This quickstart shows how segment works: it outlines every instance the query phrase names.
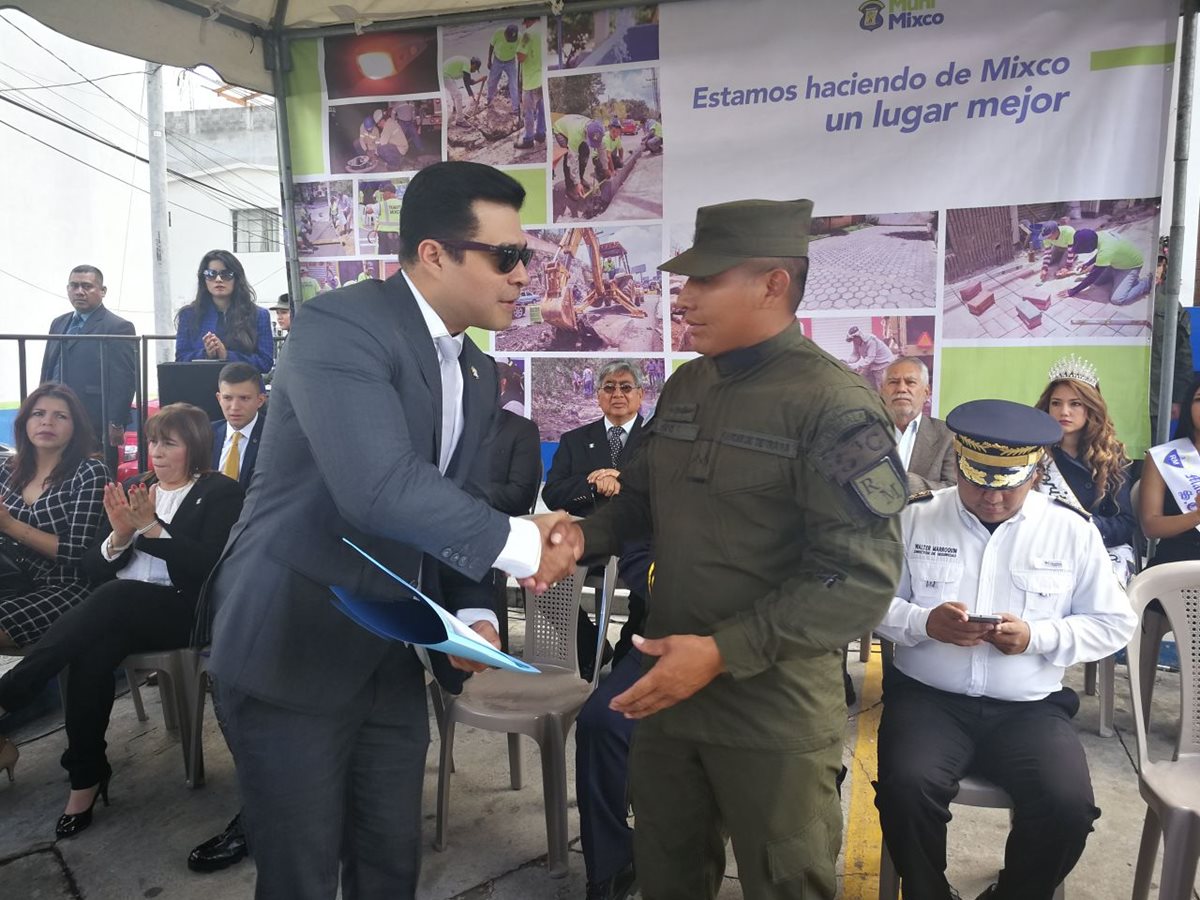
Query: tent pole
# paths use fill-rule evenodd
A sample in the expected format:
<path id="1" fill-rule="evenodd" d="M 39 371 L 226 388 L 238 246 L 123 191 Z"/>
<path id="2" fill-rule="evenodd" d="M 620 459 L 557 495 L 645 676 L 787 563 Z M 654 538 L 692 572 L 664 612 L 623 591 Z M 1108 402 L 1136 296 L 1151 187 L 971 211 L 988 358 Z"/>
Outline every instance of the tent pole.
<path id="1" fill-rule="evenodd" d="M 283 247 L 285 255 L 288 287 L 293 309 L 298 308 L 302 301 L 300 286 L 301 278 L 295 234 L 295 200 L 287 107 L 286 70 L 290 68 L 290 49 L 289 42 L 280 29 L 276 29 L 264 38 L 264 44 L 269 46 L 267 58 L 272 77 L 275 103 L 276 129 L 280 167 L 279 171 L 282 205 Z"/>
<path id="2" fill-rule="evenodd" d="M 1164 289 L 1155 293 L 1163 326 L 1161 337 L 1161 359 L 1158 395 L 1155 399 L 1157 414 L 1155 434 L 1151 435 L 1151 443 L 1156 445 L 1166 442 L 1170 432 L 1180 285 L 1184 251 L 1187 180 L 1192 108 L 1196 34 L 1195 0 L 1181 0 L 1180 5 L 1183 27 L 1179 64 L 1179 83 L 1174 158 L 1174 175 L 1168 260 Z M 1190 409 L 1180 414 L 1190 414 Z"/>

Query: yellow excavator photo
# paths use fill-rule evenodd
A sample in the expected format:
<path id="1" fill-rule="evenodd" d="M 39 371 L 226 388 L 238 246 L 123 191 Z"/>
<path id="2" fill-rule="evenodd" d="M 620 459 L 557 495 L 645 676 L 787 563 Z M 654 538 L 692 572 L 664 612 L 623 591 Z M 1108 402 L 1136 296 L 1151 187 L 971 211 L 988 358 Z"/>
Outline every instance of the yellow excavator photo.
<path id="1" fill-rule="evenodd" d="M 617 241 L 600 243 L 592 228 L 573 228 L 566 231 L 553 258 L 544 265 L 546 293 L 541 302 L 541 314 L 544 321 L 565 332 L 589 330 L 582 314 L 589 309 L 616 306 L 623 308 L 630 317 L 643 318 L 647 315 L 643 307 L 643 289 L 631 269 L 626 249 Z M 591 263 L 590 270 L 579 262 L 586 276 L 587 290 L 570 284 L 571 266 L 581 242 L 587 244 Z"/>

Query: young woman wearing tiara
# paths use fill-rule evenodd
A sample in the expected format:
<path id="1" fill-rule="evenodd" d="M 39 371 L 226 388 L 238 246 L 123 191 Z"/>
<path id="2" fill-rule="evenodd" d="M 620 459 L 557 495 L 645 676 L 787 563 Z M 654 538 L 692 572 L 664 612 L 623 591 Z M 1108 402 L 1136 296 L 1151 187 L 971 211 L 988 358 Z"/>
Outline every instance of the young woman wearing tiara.
<path id="1" fill-rule="evenodd" d="M 1135 521 L 1130 492 L 1129 462 L 1122 442 L 1118 439 L 1101 392 L 1095 367 L 1085 359 L 1071 355 L 1057 361 L 1049 370 L 1049 382 L 1035 406 L 1055 418 L 1064 430 L 1062 440 L 1052 447 L 1039 476 L 1038 489 L 1088 513 L 1101 535 L 1112 559 L 1114 571 L 1124 586 L 1133 572 L 1134 556 L 1131 544 Z"/>

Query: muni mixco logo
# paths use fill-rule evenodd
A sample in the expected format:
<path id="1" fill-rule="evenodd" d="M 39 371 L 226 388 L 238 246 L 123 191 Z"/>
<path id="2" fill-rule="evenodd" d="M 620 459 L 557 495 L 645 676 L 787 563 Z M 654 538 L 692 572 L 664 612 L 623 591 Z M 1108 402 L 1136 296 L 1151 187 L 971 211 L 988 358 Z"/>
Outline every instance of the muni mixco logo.
<path id="1" fill-rule="evenodd" d="M 876 0 L 865 0 L 856 7 L 860 14 L 859 27 L 866 31 L 873 31 L 885 26 L 889 29 L 923 27 L 941 25 L 944 21 L 944 14 L 936 10 L 936 0 Z"/>

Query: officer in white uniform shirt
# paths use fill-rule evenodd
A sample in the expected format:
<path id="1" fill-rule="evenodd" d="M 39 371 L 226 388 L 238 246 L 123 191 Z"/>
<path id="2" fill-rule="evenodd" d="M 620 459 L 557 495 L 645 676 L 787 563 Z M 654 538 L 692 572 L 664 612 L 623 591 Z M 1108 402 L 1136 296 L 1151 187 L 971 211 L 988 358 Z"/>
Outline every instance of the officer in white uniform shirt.
<path id="1" fill-rule="evenodd" d="M 877 632 L 896 644 L 895 663 L 885 676 L 876 801 L 885 840 L 901 878 L 905 900 L 947 900 L 958 897 L 945 878 L 948 809 L 963 774 L 977 774 L 1007 790 L 1016 807 L 1000 879 L 980 896 L 989 900 L 1048 900 L 1079 859 L 1099 810 L 1095 807 L 1086 758 L 1071 719 L 1078 708 L 1078 696 L 1061 685 L 1066 666 L 1102 659 L 1127 644 L 1137 621 L 1115 578 L 1098 531 L 1078 512 L 1032 491 L 1034 471 L 1045 447 L 1061 438 L 1061 427 L 1042 411 L 1007 401 L 983 400 L 960 405 L 945 420 L 955 435 L 957 486 L 915 496 L 902 515 L 906 562 L 894 600 Z"/>

